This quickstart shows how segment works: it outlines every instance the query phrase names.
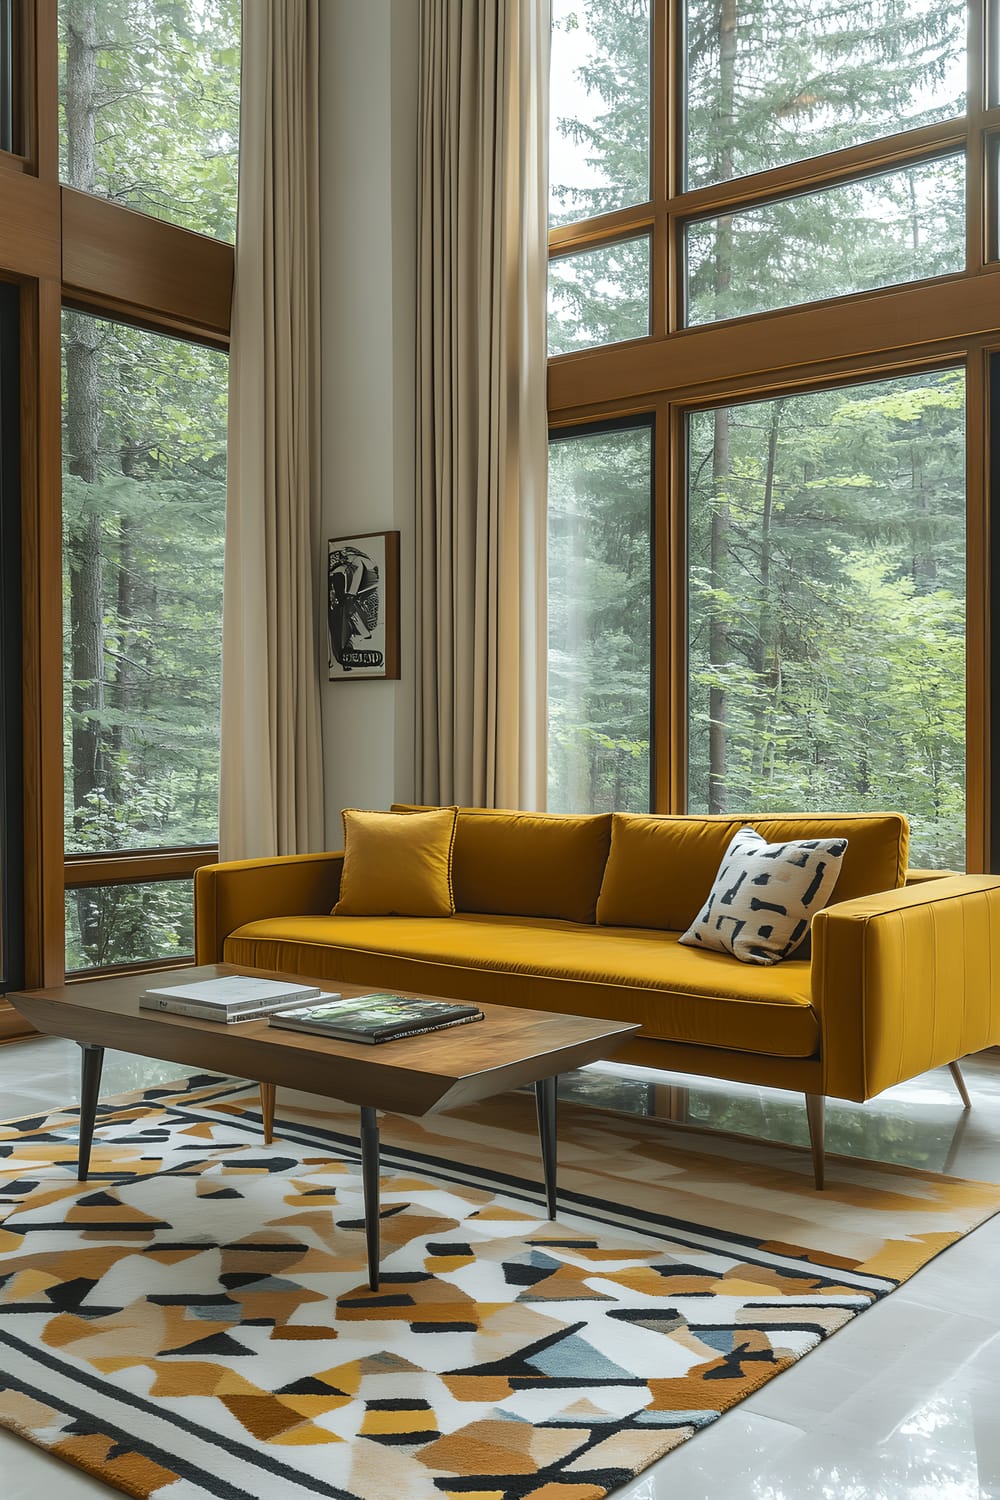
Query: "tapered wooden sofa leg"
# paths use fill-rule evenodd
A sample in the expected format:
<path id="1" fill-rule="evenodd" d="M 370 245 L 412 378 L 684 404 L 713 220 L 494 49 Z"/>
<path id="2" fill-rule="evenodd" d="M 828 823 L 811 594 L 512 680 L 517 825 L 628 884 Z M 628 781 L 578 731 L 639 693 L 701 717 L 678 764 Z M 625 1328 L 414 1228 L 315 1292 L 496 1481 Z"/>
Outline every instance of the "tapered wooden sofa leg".
<path id="1" fill-rule="evenodd" d="M 805 1096 L 814 1174 L 816 1190 L 822 1190 L 824 1186 L 825 1166 L 825 1096 L 807 1093 Z"/>
<path id="2" fill-rule="evenodd" d="M 958 1061 L 954 1061 L 949 1064 L 949 1068 L 963 1104 L 965 1111 L 972 1108 L 972 1102 Z"/>
<path id="3" fill-rule="evenodd" d="M 273 1083 L 261 1082 L 259 1088 L 264 1140 L 266 1144 L 272 1144 L 276 1094 L 276 1087 Z"/>

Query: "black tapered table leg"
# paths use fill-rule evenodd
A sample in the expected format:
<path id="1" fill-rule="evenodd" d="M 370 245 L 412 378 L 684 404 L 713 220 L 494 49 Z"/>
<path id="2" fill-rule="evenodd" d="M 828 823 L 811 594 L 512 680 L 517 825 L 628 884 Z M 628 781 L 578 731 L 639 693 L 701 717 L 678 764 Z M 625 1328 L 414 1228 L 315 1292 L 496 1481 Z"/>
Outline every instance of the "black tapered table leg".
<path id="1" fill-rule="evenodd" d="M 79 1116 L 78 1178 L 82 1183 L 87 1180 L 105 1048 L 99 1045 L 80 1043 L 81 1051 L 81 1098 Z"/>
<path id="2" fill-rule="evenodd" d="M 537 1081 L 535 1085 L 536 1106 L 548 1217 L 551 1221 L 557 1217 L 557 1150 L 556 1146 L 557 1096 L 557 1075 Z"/>
<path id="3" fill-rule="evenodd" d="M 379 1291 L 380 1228 L 379 1211 L 379 1182 L 380 1172 L 379 1135 L 376 1109 L 363 1105 L 360 1110 L 361 1120 L 360 1133 L 366 1238 L 368 1259 L 369 1283 L 371 1291 Z"/>

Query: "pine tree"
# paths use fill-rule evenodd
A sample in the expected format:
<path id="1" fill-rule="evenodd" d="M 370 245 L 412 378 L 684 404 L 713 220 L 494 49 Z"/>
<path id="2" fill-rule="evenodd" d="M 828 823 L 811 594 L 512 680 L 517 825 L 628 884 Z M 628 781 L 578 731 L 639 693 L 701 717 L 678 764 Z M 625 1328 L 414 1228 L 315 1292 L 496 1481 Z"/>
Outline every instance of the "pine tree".
<path id="1" fill-rule="evenodd" d="M 216 351 L 70 311 L 64 316 L 64 547 L 66 586 L 67 781 L 66 840 L 68 850 L 110 850 L 212 842 L 216 836 L 221 578 L 225 490 L 226 358 Z M 166 0 L 133 0 L 111 7 L 94 0 L 61 0 L 62 177 L 66 183 L 217 235 L 234 233 L 239 0 L 201 0 L 197 7 Z M 66 952 L 69 968 L 190 950 L 190 891 L 181 886 L 74 891 Z"/>
<path id="2" fill-rule="evenodd" d="M 962 394 L 960 375 L 945 373 L 705 412 L 692 418 L 690 448 L 690 782 L 692 807 L 903 805 L 915 814 L 929 855 L 961 860 L 963 579 Z M 693 0 L 688 9 L 688 185 L 721 182 L 962 112 L 965 5 L 952 0 L 848 0 L 822 7 L 793 0 Z M 963 164 L 947 159 L 692 225 L 688 236 L 689 321 L 704 322 L 953 270 L 964 256 Z M 554 122 L 591 160 L 574 181 L 554 183 L 555 218 L 576 219 L 612 206 L 600 181 L 618 174 L 627 202 L 641 201 L 645 181 L 649 6 L 642 0 L 563 1 L 559 24 L 575 20 L 593 36 L 595 59 L 582 73 L 593 109 L 586 122 Z M 648 296 L 648 253 L 636 243 L 614 247 L 613 259 L 583 254 L 552 263 L 554 349 L 579 348 L 636 335 Z M 593 565 L 615 566 L 603 543 L 606 513 L 599 474 L 592 474 L 578 504 L 594 506 Z M 889 722 L 896 696 L 910 704 L 905 758 L 893 749 L 901 731 Z M 600 629 L 606 647 L 623 636 L 606 616 Z M 558 529 L 551 540 L 558 578 L 565 567 Z M 946 672 L 924 670 L 925 657 L 958 672 L 955 685 Z"/>

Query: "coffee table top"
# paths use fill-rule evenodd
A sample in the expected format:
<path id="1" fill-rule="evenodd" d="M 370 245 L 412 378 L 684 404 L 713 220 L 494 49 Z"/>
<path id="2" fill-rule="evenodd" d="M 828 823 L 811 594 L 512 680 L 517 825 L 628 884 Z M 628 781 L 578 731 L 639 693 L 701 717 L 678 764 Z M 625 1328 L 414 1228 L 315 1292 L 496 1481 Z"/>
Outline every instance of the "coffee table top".
<path id="1" fill-rule="evenodd" d="M 84 1043 L 113 1048 L 406 1114 L 424 1115 L 504 1092 L 606 1057 L 640 1027 L 636 1024 L 483 1003 L 484 1020 L 375 1045 L 342 1041 L 270 1026 L 266 1019 L 226 1024 L 160 1011 L 139 1010 L 138 1000 L 146 988 L 169 981 L 184 983 L 241 973 L 333 988 L 346 998 L 369 993 L 373 987 L 223 964 L 101 978 L 6 995 L 11 1004 L 40 1031 Z M 416 998 L 449 998 L 402 990 L 395 992 Z"/>

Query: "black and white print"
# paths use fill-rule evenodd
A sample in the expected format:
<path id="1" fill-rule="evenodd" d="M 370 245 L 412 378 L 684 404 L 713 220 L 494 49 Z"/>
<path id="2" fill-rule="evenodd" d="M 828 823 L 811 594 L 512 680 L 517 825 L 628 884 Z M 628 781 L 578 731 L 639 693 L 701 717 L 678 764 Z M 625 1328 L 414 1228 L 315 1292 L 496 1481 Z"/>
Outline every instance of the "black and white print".
<path id="1" fill-rule="evenodd" d="M 397 677 L 395 642 L 395 568 L 397 533 L 380 533 L 328 541 L 327 604 L 330 680 Z"/>
<path id="2" fill-rule="evenodd" d="M 728 953 L 741 961 L 768 966 L 793 955 L 808 935 L 813 914 L 830 902 L 848 843 L 847 839 L 810 839 L 770 845 L 750 827 L 740 829 L 729 844 L 705 904 L 687 932 L 679 940 L 682 944 Z"/>

